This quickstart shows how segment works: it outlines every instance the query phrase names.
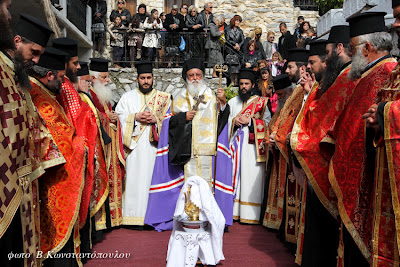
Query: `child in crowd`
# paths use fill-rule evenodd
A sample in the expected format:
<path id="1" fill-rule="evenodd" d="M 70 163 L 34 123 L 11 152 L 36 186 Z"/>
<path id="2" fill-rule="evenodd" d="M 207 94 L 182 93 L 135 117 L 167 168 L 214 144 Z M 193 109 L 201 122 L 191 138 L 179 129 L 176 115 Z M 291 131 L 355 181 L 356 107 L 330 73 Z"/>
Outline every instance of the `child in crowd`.
<path id="1" fill-rule="evenodd" d="M 123 32 L 127 29 L 122 24 L 122 20 L 121 16 L 117 16 L 114 21 L 110 26 L 108 29 L 111 38 L 110 39 L 110 46 L 112 47 L 113 51 L 113 55 L 114 67 L 119 68 L 121 68 L 120 63 L 122 59 L 124 52 L 124 40 L 125 32 Z"/>
<path id="2" fill-rule="evenodd" d="M 275 52 L 272 56 L 272 59 L 268 60 L 268 66 L 271 71 L 272 78 L 273 77 L 275 77 L 281 74 L 283 69 L 284 69 L 285 62 L 283 61 L 281 56 L 279 52 Z"/>
<path id="3" fill-rule="evenodd" d="M 161 20 L 158 15 L 159 14 L 157 10 L 153 9 L 149 17 L 147 17 L 144 23 L 144 27 L 146 31 L 143 43 L 143 47 L 147 47 L 147 59 L 153 62 L 156 54 L 156 50 L 158 47 L 159 49 L 161 36 L 159 32 L 163 27 L 162 21 Z"/>

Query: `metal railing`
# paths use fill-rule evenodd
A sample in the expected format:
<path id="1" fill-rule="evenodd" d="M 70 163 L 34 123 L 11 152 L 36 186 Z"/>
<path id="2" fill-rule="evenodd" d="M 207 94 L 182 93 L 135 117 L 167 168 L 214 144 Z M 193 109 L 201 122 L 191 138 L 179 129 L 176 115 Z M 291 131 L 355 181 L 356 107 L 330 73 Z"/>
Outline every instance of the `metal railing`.
<path id="1" fill-rule="evenodd" d="M 294 0 L 294 6 L 296 7 L 300 7 L 300 9 L 305 10 L 313 10 L 317 11 L 318 10 L 318 6 L 315 0 Z"/>
<path id="2" fill-rule="evenodd" d="M 116 60 L 113 56 L 113 63 L 115 63 L 122 67 L 131 67 L 136 62 L 140 60 L 153 61 L 156 68 L 175 67 L 181 67 L 184 61 L 190 58 L 201 58 L 207 67 L 208 61 L 208 52 L 205 48 L 207 41 L 209 41 L 210 35 L 208 31 L 195 32 L 186 30 L 174 33 L 171 32 L 161 31 L 156 32 L 161 36 L 158 47 L 154 50 L 154 56 L 149 57 L 148 48 L 142 46 L 140 59 L 137 59 L 137 48 L 132 40 L 137 37 L 144 38 L 145 33 L 136 33 L 126 29 L 119 29 L 117 32 L 121 34 L 124 43 L 122 59 Z M 228 45 L 221 42 L 221 52 L 224 59 L 225 59 L 226 54 L 233 52 L 229 50 Z M 186 45 L 182 45 L 183 41 Z"/>
<path id="3" fill-rule="evenodd" d="M 87 15 L 87 10 L 86 3 L 81 0 L 68 0 L 67 3 L 67 19 L 71 21 L 79 30 L 85 34 L 87 33 L 86 25 Z"/>

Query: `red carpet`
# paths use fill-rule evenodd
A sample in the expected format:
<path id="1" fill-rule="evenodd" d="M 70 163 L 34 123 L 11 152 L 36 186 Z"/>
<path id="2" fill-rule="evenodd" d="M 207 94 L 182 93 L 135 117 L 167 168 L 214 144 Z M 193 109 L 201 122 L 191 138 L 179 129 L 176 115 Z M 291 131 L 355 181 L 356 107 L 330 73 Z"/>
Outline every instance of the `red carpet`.
<path id="1" fill-rule="evenodd" d="M 224 245 L 223 250 L 226 260 L 217 266 L 239 267 L 259 267 L 263 266 L 270 267 L 293 267 L 297 266 L 294 262 L 294 257 L 277 238 L 276 234 L 259 225 L 241 225 L 237 222 L 233 226 L 229 227 L 229 233 L 224 233 Z M 130 258 L 118 259 L 93 259 L 89 260 L 85 267 L 100 266 L 135 266 L 144 267 L 149 266 L 153 267 L 166 266 L 166 255 L 171 231 L 159 233 L 155 231 L 139 231 L 120 228 L 112 231 L 106 234 L 104 240 L 93 247 L 92 252 L 103 253 L 130 253 Z"/>

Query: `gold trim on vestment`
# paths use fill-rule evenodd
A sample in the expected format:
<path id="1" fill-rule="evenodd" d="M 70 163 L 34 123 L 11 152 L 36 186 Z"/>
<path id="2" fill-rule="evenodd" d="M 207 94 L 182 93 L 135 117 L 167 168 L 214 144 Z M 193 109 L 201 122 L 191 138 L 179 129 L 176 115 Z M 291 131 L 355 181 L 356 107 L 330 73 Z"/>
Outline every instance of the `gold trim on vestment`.
<path id="1" fill-rule="evenodd" d="M 239 220 L 241 223 L 254 224 L 260 224 L 260 221 L 259 220 L 255 220 L 243 219 L 240 218 Z"/>
<path id="2" fill-rule="evenodd" d="M 131 139 L 132 141 L 132 136 L 134 128 L 135 115 L 137 114 L 133 113 L 128 115 L 126 124 L 125 131 L 123 135 L 123 144 L 128 148 L 130 147 Z"/>
<path id="3" fill-rule="evenodd" d="M 123 225 L 144 225 L 144 221 L 145 217 L 123 217 L 122 224 Z"/>
<path id="4" fill-rule="evenodd" d="M 3 218 L 0 220 L 5 222 L 7 222 L 3 224 L 2 222 L 0 225 L 0 237 L 4 235 L 4 234 L 11 222 L 14 217 L 14 216 L 17 211 L 21 201 L 22 197 L 22 188 L 23 187 L 19 186 L 15 195 L 9 205 L 8 204 L 8 209 L 14 210 L 14 213 L 12 214 L 7 213 L 9 212 L 5 212 Z M 1 226 L 5 225 L 4 226 L 4 227 Z"/>
<path id="5" fill-rule="evenodd" d="M 106 222 L 106 212 L 105 207 L 106 203 L 104 203 L 99 211 L 100 213 L 101 218 L 100 220 L 96 220 L 95 225 L 96 231 L 98 231 L 102 230 L 107 229 Z M 95 214 L 98 215 L 98 213 Z"/>
<path id="6" fill-rule="evenodd" d="M 82 195 L 86 173 L 87 161 L 88 153 L 88 149 L 89 148 L 85 147 L 84 159 L 83 163 L 84 165 L 81 176 L 82 177 L 81 182 L 81 184 L 79 190 L 79 194 L 78 199 L 75 210 L 74 215 L 72 219 L 69 223 L 69 225 L 67 233 L 64 237 L 64 238 L 55 248 L 51 250 L 47 253 L 43 260 L 47 259 L 47 255 L 53 255 L 60 251 L 65 245 L 68 241 L 71 235 L 72 234 L 73 234 L 72 230 L 74 229 L 74 225 L 76 227 L 77 218 L 78 218 Z"/>
<path id="7" fill-rule="evenodd" d="M 97 123 L 99 137 L 101 144 L 104 157 L 105 159 L 106 153 L 106 146 L 105 146 L 102 134 L 101 127 L 101 122 L 100 115 L 98 110 L 94 104 L 92 99 L 86 94 L 82 92 L 79 92 L 79 94 L 83 101 L 89 105 L 89 106 L 92 110 L 95 116 L 96 120 L 96 125 Z"/>
<path id="8" fill-rule="evenodd" d="M 303 119 L 305 107 L 309 105 L 310 98 L 307 98 L 306 102 L 303 106 L 294 123 L 291 134 L 290 138 L 290 142 L 291 148 L 297 159 L 298 160 L 307 176 L 307 177 L 320 201 L 329 212 L 336 220 L 339 214 L 335 206 L 328 200 L 323 192 L 319 186 L 309 167 L 300 153 L 298 153 L 297 149 L 299 134 L 301 130 L 300 126 Z M 310 96 L 314 91 L 319 89 L 319 84 L 315 82 L 309 94 Z"/>
<path id="9" fill-rule="evenodd" d="M 338 184 L 335 176 L 333 167 L 332 160 L 330 161 L 329 172 L 329 180 L 338 200 L 338 210 L 341 218 L 348 231 L 353 238 L 354 241 L 358 247 L 365 258 L 369 261 L 371 254 L 369 250 L 358 233 L 355 227 L 347 213 L 343 203 L 343 197 L 341 189 Z"/>
<path id="10" fill-rule="evenodd" d="M 232 118 L 232 125 L 230 135 L 230 140 L 233 136 L 234 132 L 234 127 L 235 123 L 234 123 L 237 116 L 241 115 L 256 99 L 257 101 L 259 97 L 257 96 L 253 96 L 245 102 L 242 103 L 242 109 L 236 116 Z M 253 106 L 253 107 L 252 111 L 249 117 L 250 118 L 254 115 L 254 111 L 256 106 L 256 102 Z"/>
<path id="11" fill-rule="evenodd" d="M 381 215 L 382 188 L 383 178 L 383 168 L 376 168 L 376 172 L 375 177 L 377 177 L 376 184 L 374 185 L 375 193 L 375 206 L 374 211 L 373 228 L 372 241 L 371 239 L 372 247 L 373 252 L 371 260 L 371 266 L 376 267 L 378 266 L 379 248 L 380 225 Z M 383 148 L 379 148 L 377 151 L 377 162 L 379 162 L 378 166 L 384 166 L 384 156 L 382 153 Z"/>
<path id="12" fill-rule="evenodd" d="M 391 188 L 392 199 L 393 209 L 395 216 L 396 235 L 397 243 L 397 247 L 400 247 L 400 206 L 397 189 L 395 172 L 394 169 L 393 155 L 392 146 L 392 141 L 390 137 L 390 128 L 389 117 L 390 109 L 393 103 L 394 102 L 388 102 L 384 108 L 384 136 L 386 151 L 388 166 L 389 175 Z"/>
<path id="13" fill-rule="evenodd" d="M 327 143 L 335 145 L 336 143 L 335 139 L 331 138 L 333 137 L 326 136 L 325 137 L 321 139 L 321 143 Z"/>
<path id="14" fill-rule="evenodd" d="M 302 192 L 301 202 L 300 215 L 298 235 L 297 240 L 297 244 L 295 262 L 297 264 L 300 266 L 302 265 L 302 252 L 304 248 L 303 245 L 304 238 L 305 220 L 306 199 L 307 191 L 307 186 L 304 186 L 304 188 Z"/>
<path id="15" fill-rule="evenodd" d="M 234 201 L 235 203 L 239 203 L 241 205 L 246 205 L 250 206 L 261 207 L 261 204 L 260 203 L 246 202 L 240 201 L 239 199 L 235 199 Z"/>

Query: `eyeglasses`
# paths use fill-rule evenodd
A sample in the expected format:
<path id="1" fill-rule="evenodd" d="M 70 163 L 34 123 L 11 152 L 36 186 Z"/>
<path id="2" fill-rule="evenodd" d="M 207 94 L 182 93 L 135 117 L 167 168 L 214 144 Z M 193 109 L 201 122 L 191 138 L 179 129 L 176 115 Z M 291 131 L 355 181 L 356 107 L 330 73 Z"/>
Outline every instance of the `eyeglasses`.
<path id="1" fill-rule="evenodd" d="M 118 4 L 124 4 L 124 2 L 118 2 Z"/>
<path id="2" fill-rule="evenodd" d="M 211 9 L 214 7 L 211 7 L 213 6 L 209 7 Z"/>
<path id="3" fill-rule="evenodd" d="M 186 6 L 180 8 L 187 9 L 188 9 L 188 7 L 184 7 Z"/>
<path id="4" fill-rule="evenodd" d="M 367 42 L 363 42 L 355 45 L 350 45 L 350 51 L 352 51 L 357 47 L 366 43 Z"/>

